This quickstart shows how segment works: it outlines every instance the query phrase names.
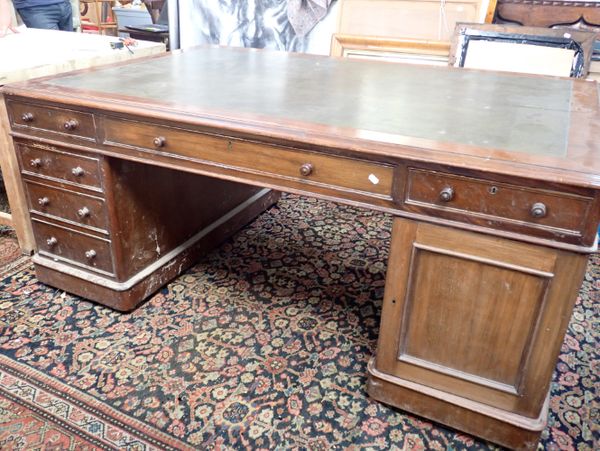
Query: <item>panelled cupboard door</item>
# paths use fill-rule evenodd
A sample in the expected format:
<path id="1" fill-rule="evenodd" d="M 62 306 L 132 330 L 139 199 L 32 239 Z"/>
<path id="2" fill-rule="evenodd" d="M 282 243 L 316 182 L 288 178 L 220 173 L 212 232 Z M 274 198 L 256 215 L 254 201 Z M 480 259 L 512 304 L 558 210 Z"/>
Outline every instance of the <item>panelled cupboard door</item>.
<path id="1" fill-rule="evenodd" d="M 528 417 L 537 419 L 542 408 L 573 306 L 586 266 L 586 256 L 505 239 L 397 218 L 394 223 L 379 341 L 375 367 L 380 372 Z"/>

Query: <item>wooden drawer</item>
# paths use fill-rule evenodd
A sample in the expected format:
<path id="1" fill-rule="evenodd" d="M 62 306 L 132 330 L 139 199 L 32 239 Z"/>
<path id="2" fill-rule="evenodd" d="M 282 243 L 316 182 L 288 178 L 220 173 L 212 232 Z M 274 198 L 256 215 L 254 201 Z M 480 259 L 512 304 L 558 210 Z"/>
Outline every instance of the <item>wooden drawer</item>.
<path id="1" fill-rule="evenodd" d="M 16 129 L 22 128 L 35 129 L 95 140 L 95 132 L 93 116 L 92 114 L 71 110 L 10 101 L 8 104 L 8 109 L 12 127 Z"/>
<path id="2" fill-rule="evenodd" d="M 101 179 L 100 174 L 99 159 L 87 156 L 32 146 L 18 145 L 22 172 L 26 174 L 42 176 L 87 186 L 101 188 Z"/>
<path id="3" fill-rule="evenodd" d="M 246 172 L 278 177 L 313 184 L 362 192 L 391 199 L 393 172 L 393 168 L 387 165 L 287 148 L 213 136 L 172 128 L 134 122 L 128 124 L 122 120 L 107 118 L 104 123 L 105 143 L 155 149 L 167 153 L 185 156 L 198 161 L 213 163 L 241 169 Z"/>
<path id="4" fill-rule="evenodd" d="M 66 228 L 47 223 L 34 218 L 32 224 L 34 233 L 40 254 L 44 254 L 55 259 L 78 266 L 83 266 L 96 269 L 112 275 L 113 269 L 110 241 L 101 239 Z"/>
<path id="5" fill-rule="evenodd" d="M 421 169 L 409 168 L 405 203 L 431 210 L 453 214 L 460 220 L 470 221 L 477 218 L 489 221 L 500 221 L 552 230 L 557 233 L 581 236 L 584 232 L 588 216 L 594 199 L 588 197 L 550 190 L 519 186 L 487 180 L 449 174 Z"/>
<path id="6" fill-rule="evenodd" d="M 49 187 L 45 185 L 27 180 L 26 184 L 30 206 L 30 212 L 52 215 L 78 224 L 96 228 L 106 232 L 108 228 L 108 222 L 105 202 L 103 198 L 78 193 L 64 189 Z"/>

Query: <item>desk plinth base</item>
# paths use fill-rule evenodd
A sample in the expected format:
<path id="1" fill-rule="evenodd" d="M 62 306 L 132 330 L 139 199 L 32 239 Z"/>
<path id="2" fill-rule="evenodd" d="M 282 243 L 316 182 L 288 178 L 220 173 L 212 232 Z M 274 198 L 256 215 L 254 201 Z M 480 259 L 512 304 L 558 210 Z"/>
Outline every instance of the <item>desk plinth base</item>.
<path id="1" fill-rule="evenodd" d="M 462 398 L 436 389 L 379 372 L 374 366 L 374 358 L 369 362 L 368 371 L 368 381 L 367 390 L 369 395 L 376 400 L 440 423 L 450 427 L 513 449 L 536 449 L 539 439 L 547 420 L 548 405 L 549 397 L 547 397 L 539 417 L 534 419 L 526 417 Z"/>
<path id="2" fill-rule="evenodd" d="M 195 263 L 200 256 L 208 252 L 230 237 L 276 202 L 280 196 L 280 192 L 265 189 L 259 192 L 236 208 L 232 209 L 179 246 L 129 279 L 123 282 L 117 282 L 111 279 L 91 274 L 37 253 L 33 258 L 37 277 L 39 281 L 122 312 L 129 312 L 165 284 Z"/>

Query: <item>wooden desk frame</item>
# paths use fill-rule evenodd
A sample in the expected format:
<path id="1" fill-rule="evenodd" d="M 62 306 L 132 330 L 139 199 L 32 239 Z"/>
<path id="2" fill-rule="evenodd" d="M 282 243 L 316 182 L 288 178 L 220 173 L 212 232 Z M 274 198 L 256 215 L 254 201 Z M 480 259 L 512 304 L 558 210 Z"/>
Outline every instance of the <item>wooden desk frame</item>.
<path id="1" fill-rule="evenodd" d="M 600 221 L 600 177 L 563 158 L 557 163 L 522 153 L 518 162 L 503 158 L 491 159 L 491 149 L 396 135 L 393 141 L 368 139 L 352 130 L 285 120 L 275 122 L 259 115 L 230 115 L 188 112 L 177 107 L 116 95 L 73 91 L 40 81 L 5 88 L 9 119 L 40 251 L 34 258 L 38 280 L 121 310 L 129 310 L 193 262 L 198 255 L 232 233 L 278 199 L 275 189 L 332 200 L 394 214 L 378 348 L 369 366 L 368 393 L 376 399 L 514 449 L 534 449 L 545 424 L 551 378 L 590 252 L 597 250 L 597 228 Z M 586 162 L 600 151 L 587 137 L 600 126 L 596 85 L 573 80 L 569 143 Z M 181 224 L 170 200 L 177 195 L 187 216 Z M 78 203 L 83 199 L 100 207 L 91 215 Z M 183 196 L 187 187 L 206 196 Z M 150 218 L 132 227 L 132 216 Z M 381 64 L 379 70 L 392 70 L 397 65 Z M 517 202 L 526 207 L 511 210 Z"/>

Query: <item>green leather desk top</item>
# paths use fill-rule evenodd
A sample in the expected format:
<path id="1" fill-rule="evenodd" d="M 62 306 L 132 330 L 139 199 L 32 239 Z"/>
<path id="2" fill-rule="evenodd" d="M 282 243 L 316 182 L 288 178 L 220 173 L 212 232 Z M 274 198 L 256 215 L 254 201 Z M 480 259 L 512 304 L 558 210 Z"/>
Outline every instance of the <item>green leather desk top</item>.
<path id="1" fill-rule="evenodd" d="M 307 146 L 319 146 L 386 157 L 407 158 L 584 186 L 600 187 L 600 121 L 597 84 L 583 80 L 338 58 L 251 49 L 216 47 L 199 47 L 151 58 L 7 86 L 4 93 L 99 109 L 116 114 L 146 115 L 160 121 L 198 125 L 219 134 L 240 134 L 261 141 L 263 136 Z"/>
<path id="2" fill-rule="evenodd" d="M 566 153 L 572 81 L 567 79 L 542 78 L 389 63 L 307 57 L 281 52 L 251 51 L 223 48 L 203 48 L 176 54 L 169 58 L 158 58 L 56 79 L 50 83 L 67 88 L 84 89 L 157 101 L 187 107 L 201 106 L 203 110 L 226 111 L 261 115 L 275 122 L 289 120 L 389 134 L 422 138 L 530 153 L 560 156 Z"/>

